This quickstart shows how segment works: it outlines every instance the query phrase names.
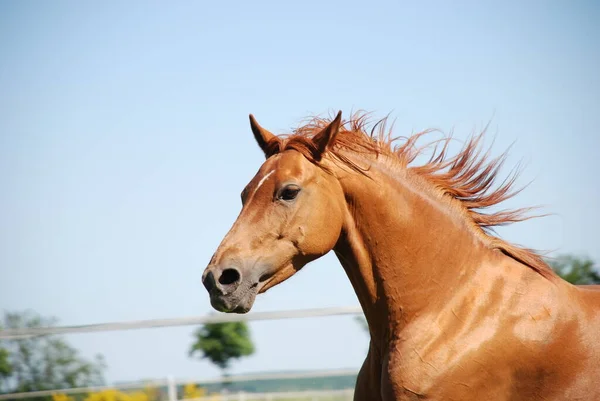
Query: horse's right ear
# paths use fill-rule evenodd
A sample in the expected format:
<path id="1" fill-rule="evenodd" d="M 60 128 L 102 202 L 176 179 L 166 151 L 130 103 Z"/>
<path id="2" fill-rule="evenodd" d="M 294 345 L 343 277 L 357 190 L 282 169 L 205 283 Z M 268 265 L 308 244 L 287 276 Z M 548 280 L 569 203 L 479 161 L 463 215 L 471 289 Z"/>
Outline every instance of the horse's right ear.
<path id="1" fill-rule="evenodd" d="M 268 151 L 268 144 L 270 140 L 276 136 L 267 130 L 260 126 L 252 114 L 249 115 L 251 128 L 257 143 L 267 157 Z"/>

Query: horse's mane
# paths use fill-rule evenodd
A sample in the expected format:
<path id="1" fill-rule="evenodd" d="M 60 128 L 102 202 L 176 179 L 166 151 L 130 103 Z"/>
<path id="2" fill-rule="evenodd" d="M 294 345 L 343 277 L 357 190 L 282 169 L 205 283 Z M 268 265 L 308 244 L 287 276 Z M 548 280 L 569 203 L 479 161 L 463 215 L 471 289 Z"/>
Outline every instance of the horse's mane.
<path id="1" fill-rule="evenodd" d="M 391 137 L 392 130 L 387 128 L 387 117 L 370 125 L 368 113 L 356 113 L 343 122 L 333 145 L 328 150 L 331 155 L 356 171 L 365 171 L 346 156 L 345 152 L 360 153 L 377 157 L 383 155 L 397 166 L 413 173 L 430 183 L 441 197 L 449 197 L 458 202 L 478 233 L 486 239 L 490 247 L 500 251 L 546 277 L 554 277 L 555 273 L 536 252 L 509 243 L 495 235 L 492 228 L 532 218 L 525 214 L 532 208 L 525 208 L 487 213 L 483 213 L 484 209 L 497 205 L 519 193 L 522 189 L 513 191 L 513 186 L 518 176 L 517 170 L 507 177 L 498 188 L 492 187 L 507 156 L 506 152 L 490 160 L 489 151 L 482 155 L 480 144 L 485 131 L 471 137 L 455 156 L 448 156 L 448 148 L 453 136 L 448 136 L 417 148 L 416 143 L 419 139 L 434 130 L 426 130 L 407 137 Z M 268 145 L 267 157 L 291 148 L 299 151 L 313 162 L 318 164 L 320 156 L 316 147 L 311 138 L 332 122 L 331 118 L 312 117 L 308 122 L 293 130 L 292 134 L 273 138 Z M 428 161 L 418 167 L 410 164 L 427 149 L 432 147 L 433 151 Z M 400 145 L 396 142 L 401 139 L 405 140 Z"/>

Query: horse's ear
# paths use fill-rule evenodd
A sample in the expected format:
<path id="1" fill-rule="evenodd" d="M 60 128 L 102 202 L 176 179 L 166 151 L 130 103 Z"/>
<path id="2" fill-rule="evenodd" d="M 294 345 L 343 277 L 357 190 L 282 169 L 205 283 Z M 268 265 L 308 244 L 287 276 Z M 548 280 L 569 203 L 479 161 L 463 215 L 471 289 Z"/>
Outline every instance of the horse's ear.
<path id="1" fill-rule="evenodd" d="M 326 127 L 321 131 L 313 137 L 313 142 L 316 146 L 318 150 L 321 155 L 334 143 L 336 137 L 339 132 L 341 121 L 342 112 L 340 110 L 337 115 L 333 121 Z"/>
<path id="2" fill-rule="evenodd" d="M 276 136 L 272 133 L 260 126 L 252 114 L 249 115 L 251 128 L 257 143 L 264 153 L 267 154 L 267 146 L 270 140 Z"/>

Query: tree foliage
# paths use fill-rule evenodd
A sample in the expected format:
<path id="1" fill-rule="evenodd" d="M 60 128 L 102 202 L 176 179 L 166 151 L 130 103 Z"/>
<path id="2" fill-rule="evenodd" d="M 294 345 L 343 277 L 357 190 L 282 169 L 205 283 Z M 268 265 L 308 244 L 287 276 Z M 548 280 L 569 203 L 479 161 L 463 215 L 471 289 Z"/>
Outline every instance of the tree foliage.
<path id="1" fill-rule="evenodd" d="M 0 390 L 2 390 L 2 383 L 9 377 L 12 372 L 12 368 L 9 359 L 9 355 L 8 350 L 2 347 L 2 344 L 0 344 Z M 4 329 L 0 323 L 0 330 Z"/>
<path id="2" fill-rule="evenodd" d="M 596 266 L 593 260 L 588 257 L 579 257 L 574 255 L 566 254 L 564 255 L 559 255 L 558 257 L 547 260 L 548 264 L 553 268 L 556 273 L 564 279 L 572 284 L 580 285 L 581 284 L 600 284 L 600 276 L 598 266 Z"/>
<path id="3" fill-rule="evenodd" d="M 201 358 L 207 358 L 224 372 L 229 368 L 231 362 L 242 357 L 252 355 L 255 349 L 250 336 L 249 328 L 245 322 L 228 322 L 226 323 L 216 323 L 206 324 L 200 328 L 195 333 L 196 340 L 192 345 L 189 353 L 191 357 L 199 353 Z"/>
<path id="4" fill-rule="evenodd" d="M 8 378 L 12 372 L 12 368 L 10 362 L 8 358 L 8 352 L 5 348 L 0 348 L 0 378 Z"/>
<path id="5" fill-rule="evenodd" d="M 103 384 L 103 378 L 102 374 L 105 367 L 104 362 L 101 356 L 97 356 L 93 362 L 80 357 L 79 352 L 59 337 L 46 335 L 41 336 L 2 341 L 0 345 L 0 375 L 5 378 L 0 384 L 0 392 L 20 392 L 68 388 Z M 4 316 L 4 328 L 12 329 L 54 326 L 56 320 L 52 318 L 44 318 L 33 312 L 12 313 L 6 312 Z"/>

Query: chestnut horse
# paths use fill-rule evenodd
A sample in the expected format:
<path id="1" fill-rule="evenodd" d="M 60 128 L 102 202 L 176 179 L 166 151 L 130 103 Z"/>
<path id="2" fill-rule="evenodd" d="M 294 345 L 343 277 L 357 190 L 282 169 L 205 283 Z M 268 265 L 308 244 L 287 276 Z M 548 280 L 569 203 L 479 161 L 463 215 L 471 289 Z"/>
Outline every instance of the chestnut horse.
<path id="1" fill-rule="evenodd" d="M 433 154 L 426 164 L 413 166 L 415 158 L 427 147 L 418 148 L 415 143 L 424 133 L 414 134 L 398 145 L 385 128 L 385 118 L 369 130 L 365 115 L 355 115 L 343 123 L 340 112 L 334 120 L 316 118 L 285 136 L 277 136 L 262 128 L 250 114 L 251 131 L 267 159 L 241 194 L 243 208 L 202 276 L 213 307 L 221 312 L 246 313 L 251 309 L 256 296 L 284 281 L 308 263 L 333 250 L 349 278 L 369 324 L 370 338 L 369 352 L 357 378 L 354 400 L 600 400 L 600 292 L 596 286 L 573 286 L 556 275 L 539 255 L 495 237 L 490 228 L 525 219 L 524 209 L 483 213 L 486 208 L 496 205 L 513 195 L 514 174 L 495 190 L 493 185 L 506 154 L 494 159 L 480 152 L 482 134 L 471 137 L 456 156 L 448 156 L 449 137 L 432 143 Z"/>

